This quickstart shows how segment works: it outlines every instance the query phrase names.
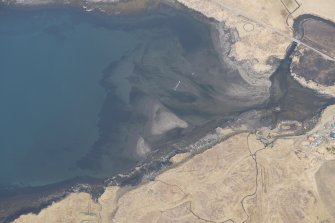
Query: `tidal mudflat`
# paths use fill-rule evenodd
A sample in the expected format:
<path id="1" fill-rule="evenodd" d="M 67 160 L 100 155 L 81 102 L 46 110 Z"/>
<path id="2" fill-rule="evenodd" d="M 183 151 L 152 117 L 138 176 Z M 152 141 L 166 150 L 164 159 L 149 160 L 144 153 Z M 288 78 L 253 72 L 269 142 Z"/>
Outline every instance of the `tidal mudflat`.
<path id="1" fill-rule="evenodd" d="M 312 91 L 305 91 L 304 88 L 289 78 L 290 51 L 273 77 L 272 96 L 252 93 L 254 88 L 241 77 L 236 67 L 225 63 L 215 46 L 211 22 L 193 14 L 166 8 L 144 14 L 125 16 L 108 16 L 84 12 L 74 8 L 38 8 L 26 10 L 13 8 L 0 8 L 0 27 L 1 107 L 1 154 L 0 173 L 4 194 L 11 188 L 44 185 L 82 176 L 90 176 L 102 179 L 130 169 L 153 152 L 174 150 L 178 146 L 188 145 L 226 120 L 239 115 L 244 112 L 262 110 L 266 117 L 260 119 L 260 124 L 272 126 L 279 120 L 308 120 L 330 102 L 318 96 Z M 18 201 L 24 201 L 19 196 L 11 200 L 13 207 L 10 211 L 3 198 L 0 205 L 7 208 L 2 216 L 20 211 Z M 224 44 L 229 48 L 233 41 Z M 307 94 L 309 100 L 302 100 Z M 24 208 L 27 202 L 20 205 Z"/>
<path id="2" fill-rule="evenodd" d="M 144 159 L 148 153 L 162 145 L 186 135 L 194 129 L 214 119 L 250 108 L 263 102 L 256 97 L 252 100 L 245 96 L 249 86 L 239 76 L 237 71 L 223 64 L 212 43 L 211 27 L 195 17 L 170 9 L 160 10 L 143 15 L 113 17 L 84 12 L 77 9 L 60 7 L 19 9 L 3 7 L 0 12 L 1 19 L 0 26 L 1 103 L 1 182 L 2 188 L 36 186 L 58 182 L 80 176 L 91 176 L 103 178 L 134 166 L 138 161 Z M 243 96 L 235 93 L 236 88 L 242 89 Z"/>

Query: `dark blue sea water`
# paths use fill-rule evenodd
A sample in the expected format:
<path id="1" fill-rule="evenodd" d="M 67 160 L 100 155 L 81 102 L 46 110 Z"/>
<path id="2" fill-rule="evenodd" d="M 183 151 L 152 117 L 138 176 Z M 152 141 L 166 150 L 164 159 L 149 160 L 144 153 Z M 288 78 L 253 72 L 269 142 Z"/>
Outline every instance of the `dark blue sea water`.
<path id="1" fill-rule="evenodd" d="M 49 184 L 80 176 L 107 177 L 130 168 L 145 157 L 138 143 L 143 139 L 150 150 L 167 148 L 169 140 L 177 140 L 185 135 L 188 130 L 227 110 L 232 111 L 235 107 L 228 106 L 230 99 L 223 104 L 222 95 L 214 93 L 216 87 L 219 93 L 225 87 L 223 77 L 217 74 L 225 74 L 218 56 L 213 47 L 209 27 L 194 17 L 168 8 L 133 16 L 110 16 L 86 12 L 80 9 L 59 7 L 42 8 L 15 8 L 1 7 L 0 12 L 0 189 L 13 185 L 25 187 Z M 177 126 L 164 131 L 158 135 L 152 132 L 153 125 L 166 129 L 165 125 L 173 126 L 174 119 L 168 120 L 172 116 L 167 114 L 175 114 L 188 123 L 188 128 L 182 129 Z M 174 88 L 180 80 L 179 89 Z"/>
<path id="2" fill-rule="evenodd" d="M 0 188 L 8 188 L 8 185 L 25 186 L 33 186 L 49 184 L 80 176 L 108 177 L 131 168 L 153 151 L 160 151 L 152 156 L 162 156 L 172 150 L 187 145 L 216 126 L 217 120 L 222 120 L 244 111 L 263 106 L 264 101 L 250 93 L 254 89 L 241 78 L 237 69 L 223 62 L 213 42 L 216 33 L 207 22 L 196 16 L 168 8 L 132 16 L 110 16 L 89 13 L 73 8 L 34 8 L 24 9 L 1 7 L 0 12 Z M 304 120 L 327 103 L 300 86 L 286 81 L 289 64 L 284 62 L 285 68 L 279 68 L 278 72 L 285 71 L 285 75 L 273 75 L 282 78 L 283 85 L 278 85 L 277 91 L 287 93 L 272 93 L 281 97 L 271 99 L 277 107 L 277 100 L 282 110 L 277 118 Z M 302 103 L 302 95 L 309 95 L 307 103 Z M 296 109 L 307 112 L 302 115 Z"/>
<path id="3" fill-rule="evenodd" d="M 96 21 L 83 13 L 76 10 L 52 9 L 30 10 L 0 9 L 0 184 L 33 185 L 40 185 L 59 181 L 76 176 L 88 174 L 76 166 L 78 159 L 88 152 L 98 136 L 98 116 L 107 92 L 100 84 L 103 74 L 103 70 L 112 62 L 118 60 L 128 51 L 134 48 L 138 41 L 129 33 L 96 25 Z"/>
<path id="4" fill-rule="evenodd" d="M 192 143 L 227 120 L 245 111 L 262 108 L 259 126 L 273 126 L 279 120 L 307 120 L 330 102 L 296 83 L 290 76 L 290 52 L 272 77 L 272 94 L 269 101 L 262 101 L 263 95 L 253 95 L 254 88 L 244 81 L 236 68 L 223 62 L 221 49 L 212 41 L 219 38 L 207 20 L 188 12 L 165 8 L 131 16 L 110 16 L 88 13 L 78 9 L 60 7 L 44 8 L 16 8 L 0 7 L 0 220 L 11 218 L 23 210 L 40 206 L 36 199 L 65 190 L 79 182 L 91 182 L 92 177 L 103 178 L 110 177 L 120 172 L 126 172 L 140 162 L 153 161 Z M 131 184 L 147 173 L 145 169 L 126 181 Z M 162 163 L 154 161 L 148 171 L 160 168 Z M 57 183 L 52 186 L 25 188 L 29 186 L 38 186 Z M 279 113 L 274 107 L 282 108 Z M 62 181 L 72 178 L 67 183 Z"/>

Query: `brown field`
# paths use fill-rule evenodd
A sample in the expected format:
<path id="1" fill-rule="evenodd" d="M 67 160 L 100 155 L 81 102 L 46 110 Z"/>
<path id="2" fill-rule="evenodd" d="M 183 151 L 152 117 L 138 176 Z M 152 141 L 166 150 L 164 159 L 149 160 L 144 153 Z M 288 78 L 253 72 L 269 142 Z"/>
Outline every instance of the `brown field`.
<path id="1" fill-rule="evenodd" d="M 316 48 L 330 56 L 335 57 L 335 26 L 333 25 L 328 24 L 322 21 L 320 21 L 313 19 L 307 19 L 307 20 L 303 22 L 302 26 L 304 34 L 302 40 L 306 43 Z"/>
<path id="2" fill-rule="evenodd" d="M 318 84 L 325 86 L 331 86 L 335 84 L 335 62 L 333 61 L 326 60 L 320 55 L 311 50 L 302 47 L 303 50 L 299 51 L 299 55 L 296 61 L 292 63 L 291 68 L 292 72 L 302 77 L 307 81 L 312 81 Z"/>

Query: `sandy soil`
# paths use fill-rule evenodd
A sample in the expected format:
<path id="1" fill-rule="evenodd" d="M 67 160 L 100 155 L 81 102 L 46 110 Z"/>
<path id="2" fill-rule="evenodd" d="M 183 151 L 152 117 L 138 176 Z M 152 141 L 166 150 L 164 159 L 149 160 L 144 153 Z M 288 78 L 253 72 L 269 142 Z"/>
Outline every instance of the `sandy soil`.
<path id="1" fill-rule="evenodd" d="M 281 59 L 285 56 L 286 50 L 290 43 L 290 39 L 273 32 L 273 30 L 266 27 L 252 19 L 253 17 L 260 18 L 255 15 L 261 15 L 263 21 L 272 21 L 276 24 L 276 16 L 272 16 L 272 13 L 265 14 L 266 10 L 260 11 L 261 7 L 254 7 L 253 3 L 249 3 L 242 1 L 194 0 L 179 0 L 177 1 L 189 8 L 202 13 L 208 17 L 213 18 L 233 30 L 231 35 L 235 36 L 235 41 L 228 55 L 231 58 L 239 63 L 243 63 L 245 66 L 245 70 L 238 69 L 243 77 L 248 83 L 261 87 L 269 88 L 270 86 L 269 77 L 278 66 L 271 64 L 271 58 L 277 58 Z M 228 34 L 219 28 L 223 37 Z M 274 10 L 278 7 L 276 2 Z M 286 30 L 285 26 L 279 26 Z M 247 13 L 248 18 L 245 17 L 245 13 Z M 220 40 L 224 43 L 224 39 Z"/>
<path id="2" fill-rule="evenodd" d="M 335 217 L 335 206 L 334 202 L 335 198 L 335 192 L 334 188 L 335 182 L 335 173 L 334 175 L 335 169 L 335 162 L 333 159 L 332 161 L 328 161 L 323 164 L 316 174 L 316 180 L 318 188 L 319 193 L 322 200 L 325 204 L 330 214 L 334 217 Z"/>
<path id="3" fill-rule="evenodd" d="M 188 124 L 186 122 L 179 118 L 174 114 L 166 109 L 162 106 L 158 104 L 153 105 L 151 129 L 151 134 L 156 135 L 160 135 L 167 132 L 168 131 L 177 128 L 187 128 Z"/>
<path id="4" fill-rule="evenodd" d="M 331 201 L 335 191 L 331 185 L 333 181 L 332 172 L 334 161 L 326 161 L 335 159 L 335 155 L 329 153 L 324 149 L 330 144 L 335 146 L 334 142 L 325 143 L 316 148 L 308 145 L 308 137 L 334 120 L 335 106 L 330 106 L 323 114 L 318 125 L 304 136 L 283 138 L 276 141 L 272 145 L 265 147 L 257 134 L 245 133 L 238 134 L 202 153 L 193 156 L 189 154 L 178 154 L 174 166 L 161 174 L 151 181 L 145 182 L 134 188 L 109 187 L 97 202 L 92 201 L 88 194 L 82 193 L 72 194 L 63 200 L 41 211 L 38 215 L 30 214 L 21 216 L 15 223 L 34 222 L 144 222 L 251 222 L 255 223 L 264 222 L 330 222 L 334 222 L 335 218 Z"/>
<path id="5" fill-rule="evenodd" d="M 139 138 L 136 145 L 136 149 L 137 155 L 141 157 L 145 157 L 145 155 L 151 151 L 151 149 L 149 145 L 147 143 L 143 137 L 139 137 Z"/>
<path id="6" fill-rule="evenodd" d="M 295 17 L 305 14 L 311 14 L 320 16 L 328 20 L 335 22 L 335 16 L 334 12 L 335 8 L 335 5 L 333 0 L 320 0 L 316 1 L 312 0 L 299 0 L 297 1 L 301 3 L 301 7 L 295 11 L 292 15 Z"/>
<path id="7" fill-rule="evenodd" d="M 272 58 L 283 58 L 289 45 L 292 40 L 290 39 L 293 35 L 292 24 L 293 26 L 293 19 L 302 14 L 312 14 L 335 22 L 335 4 L 330 0 L 315 1 L 311 0 L 298 0 L 300 1 L 288 0 L 281 1 L 273 0 L 270 1 L 266 0 L 246 1 L 240 0 L 176 0 L 187 7 L 200 12 L 209 17 L 225 23 L 229 27 L 235 31 L 236 41 L 228 55 L 241 63 L 248 61 L 247 68 L 247 72 L 240 71 L 243 77 L 248 83 L 252 83 L 261 87 L 269 87 L 268 79 L 275 68 L 270 62 Z"/>
<path id="8" fill-rule="evenodd" d="M 328 203 L 332 199 L 326 194 L 334 195 L 334 188 L 324 183 L 331 175 L 329 160 L 335 160 L 335 155 L 326 149 L 335 145 L 335 141 L 325 139 L 319 146 L 314 146 L 314 134 L 320 134 L 334 121 L 335 106 L 330 106 L 323 114 L 319 124 L 310 132 L 303 136 L 282 138 L 267 146 L 263 144 L 258 134 L 250 133 L 238 134 L 199 154 L 189 154 L 179 155 L 173 160 L 174 165 L 154 179 L 132 188 L 109 187 L 96 203 L 86 193 L 73 193 L 63 200 L 46 208 L 36 215 L 32 214 L 22 215 L 14 223 L 75 222 L 193 222 L 250 222 L 254 223 L 265 222 L 286 223 L 335 222 L 332 204 Z M 291 41 L 286 35 L 291 36 L 290 22 L 287 27 L 287 15 L 296 8 L 295 1 L 284 0 L 285 6 L 278 1 L 257 0 L 252 2 L 227 0 L 176 0 L 186 6 L 224 23 L 234 31 L 230 34 L 236 36 L 236 41 L 228 56 L 243 64 L 247 60 L 250 68 L 256 72 L 244 72 L 244 79 L 255 86 L 270 87 L 268 78 L 276 67 L 270 64 L 271 58 L 283 58 Z M 302 5 L 294 14 L 312 13 L 334 20 L 333 4 L 331 0 L 314 1 L 310 0 L 301 0 Z M 232 132 L 229 128 L 221 132 Z M 271 136 L 271 129 L 267 131 Z"/>

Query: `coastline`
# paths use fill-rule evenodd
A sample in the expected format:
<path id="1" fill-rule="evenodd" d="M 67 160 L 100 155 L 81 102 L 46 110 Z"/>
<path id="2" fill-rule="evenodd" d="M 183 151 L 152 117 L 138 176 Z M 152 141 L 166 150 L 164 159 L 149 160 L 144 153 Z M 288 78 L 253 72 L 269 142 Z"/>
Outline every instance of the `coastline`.
<path id="1" fill-rule="evenodd" d="M 69 6 L 73 7 L 80 8 L 85 11 L 90 12 L 94 11 L 99 12 L 106 14 L 111 14 L 115 15 L 122 14 L 134 14 L 143 12 L 145 10 L 156 7 L 159 0 L 142 0 L 138 1 L 132 0 L 123 1 L 125 0 L 117 1 L 100 1 L 88 0 L 90 1 L 66 0 L 57 1 L 55 0 L 23 0 L 24 1 L 1 0 L 0 3 L 4 5 L 24 8 L 29 9 L 30 7 L 34 8 L 35 7 L 56 7 Z M 136 3 L 140 1 L 140 4 Z"/>
<path id="2" fill-rule="evenodd" d="M 11 222 L 12 220 L 25 213 L 38 213 L 39 211 L 52 204 L 63 199 L 70 194 L 78 191 L 91 193 L 91 195 L 97 199 L 102 192 L 100 189 L 95 192 L 96 188 L 106 187 L 108 185 L 120 185 L 124 186 L 129 185 L 135 185 L 139 183 L 144 175 L 148 175 L 148 173 L 153 173 L 158 174 L 159 170 L 163 169 L 170 165 L 171 165 L 170 158 L 179 153 L 182 153 L 190 149 L 199 150 L 211 147 L 216 139 L 210 138 L 200 139 L 215 129 L 223 121 L 215 121 L 208 124 L 207 127 L 202 126 L 186 139 L 179 140 L 183 143 L 175 142 L 175 148 L 167 154 L 162 155 L 160 150 L 153 154 L 147 159 L 153 159 L 153 161 L 143 161 L 144 164 L 140 164 L 136 167 L 129 171 L 129 174 L 119 174 L 110 179 L 100 180 L 80 178 L 78 179 L 71 179 L 67 181 L 40 187 L 14 189 L 15 192 L 11 192 L 14 198 L 18 194 L 18 199 L 23 200 L 26 198 L 20 196 L 20 194 L 24 193 L 29 204 L 27 208 L 25 203 L 22 208 L 10 214 L 5 212 L 10 208 L 18 209 L 19 205 L 14 201 L 8 202 L 7 198 L 1 202 L 3 207 L 1 216 L 6 216 L 0 218 L 5 222 Z M 30 10 L 54 8 L 67 9 L 82 10 L 82 9 L 72 5 L 52 4 L 45 4 L 47 5 L 22 6 L 10 5 L 5 7 L 13 7 L 14 10 Z M 208 22 L 206 18 L 199 13 L 195 12 L 194 16 L 200 16 L 201 20 L 204 19 L 206 23 Z M 97 16 L 108 16 L 102 12 L 97 11 L 87 13 L 97 13 Z M 192 13 L 194 12 L 186 8 L 181 9 L 179 4 L 178 7 L 179 10 L 185 10 L 186 13 Z M 187 147 L 190 143 L 199 140 L 196 144 L 196 146 Z M 38 193 L 42 190 L 48 191 L 44 194 Z M 94 182 L 95 186 L 90 186 L 90 181 Z M 37 195 L 34 191 L 38 191 Z M 32 200 L 37 202 L 29 202 Z M 183 147 L 181 150 L 179 146 Z M 5 190 L 4 193 L 9 192 Z M 122 17 L 124 15 L 118 15 Z"/>
<path id="3" fill-rule="evenodd" d="M 199 132 L 195 132 L 196 137 L 191 137 L 184 142 L 184 147 L 178 147 L 182 145 L 177 143 L 175 150 L 161 157 L 160 151 L 148 158 L 153 160 L 151 162 L 143 161 L 144 164 L 141 164 L 130 171 L 130 173 L 125 174 L 121 174 L 105 180 L 103 184 L 98 183 L 99 189 L 102 186 L 106 188 L 117 186 L 125 187 L 130 186 L 141 185 L 151 181 L 158 175 L 175 167 L 171 162 L 170 159 L 178 154 L 182 154 L 186 152 L 192 152 L 192 155 L 178 163 L 179 164 L 186 162 L 196 155 L 201 153 L 227 139 L 234 136 L 234 134 L 241 134 L 252 130 L 242 128 L 241 132 L 225 135 L 221 135 L 220 131 L 216 131 L 217 126 L 224 127 L 222 121 L 218 121 L 220 122 L 211 124 L 209 129 L 203 128 L 200 135 Z M 30 210 L 24 210 L 16 213 L 3 221 L 6 222 L 10 222 L 23 214 L 30 212 L 38 213 L 43 209 L 49 206 L 53 203 L 64 199 L 74 192 L 91 192 L 90 189 L 85 188 L 85 184 L 80 184 L 74 183 L 74 185 L 78 185 L 62 194 L 55 198 L 49 199 L 48 201 L 32 211 Z M 96 197 L 93 196 L 95 201 L 99 200 L 100 195 L 103 193 L 100 189 Z M 192 145 L 186 146 L 185 145 L 192 142 L 198 137 L 198 141 Z M 272 66 L 279 66 L 278 62 L 274 62 Z M 187 13 L 193 12 L 191 9 L 187 8 Z M 201 15 L 198 11 L 193 13 Z M 222 40 L 217 42 L 222 43 Z M 96 194 L 92 193 L 91 196 Z M 234 42 L 230 42 L 232 45 Z M 227 123 L 230 124 L 229 120 Z M 252 110 L 253 108 L 248 109 Z"/>
<path id="4" fill-rule="evenodd" d="M 248 131 L 243 131 L 235 134 L 233 128 L 224 128 L 217 131 L 226 134 L 227 138 L 210 149 L 192 155 L 186 154 L 180 154 L 173 165 L 156 176 L 147 178 L 138 185 L 130 187 L 108 186 L 102 196 L 97 200 L 93 201 L 84 193 L 72 193 L 60 202 L 45 209 L 37 215 L 31 214 L 22 216 L 14 222 L 43 222 L 45 218 L 56 220 L 58 215 L 68 208 L 75 213 L 65 217 L 69 219 L 76 219 L 89 218 L 93 221 L 109 222 L 113 219 L 118 222 L 141 221 L 145 219 L 155 219 L 161 222 L 167 222 L 173 218 L 178 219 L 182 216 L 194 222 L 200 222 L 197 216 L 202 216 L 201 219 L 209 219 L 217 221 L 242 221 L 249 218 L 248 209 L 243 206 L 251 207 L 250 201 L 246 200 L 255 193 L 261 193 L 269 199 L 276 193 L 280 198 L 290 196 L 292 188 L 288 186 L 278 191 L 273 191 L 271 183 L 277 179 L 270 176 L 266 176 L 269 182 L 252 174 L 256 170 L 251 157 L 248 153 L 247 147 L 254 156 L 259 171 L 263 171 L 257 163 L 261 163 L 266 168 L 280 169 L 289 171 L 279 178 L 280 185 L 285 185 L 285 178 L 299 178 L 294 183 L 298 184 L 294 190 L 298 195 L 296 202 L 301 195 L 309 202 L 319 198 L 315 191 L 317 190 L 313 179 L 314 175 L 325 160 L 334 160 L 335 154 L 324 157 L 325 144 L 308 155 L 304 153 L 298 145 L 307 146 L 306 137 L 325 125 L 333 118 L 334 106 L 330 106 L 323 112 L 319 125 L 305 135 L 287 137 L 283 135 L 271 144 L 264 145 L 259 141 L 261 134 L 265 135 L 268 133 L 252 133 Z M 220 191 L 222 196 L 238 196 L 242 201 L 235 204 L 231 210 L 223 214 L 211 215 L 213 206 L 206 208 L 201 206 L 200 203 L 206 203 L 208 199 L 204 199 L 198 191 L 203 190 Z M 283 202 L 279 208 L 294 208 L 309 217 L 301 222 L 309 222 L 315 215 L 315 210 L 322 219 L 332 219 L 319 202 L 316 209 L 302 209 L 294 203 Z M 243 174 L 245 180 L 236 182 L 227 180 L 234 177 L 238 173 Z M 227 211 L 229 206 L 222 201 L 215 203 L 218 209 L 220 207 Z M 290 214 L 280 216 L 296 220 L 301 219 L 299 215 Z M 257 188 L 257 178 L 261 187 L 268 186 L 268 194 Z M 217 177 L 223 170 L 227 170 L 221 177 L 226 180 L 218 182 Z M 232 150 L 240 159 L 230 159 Z M 260 219 L 271 218 L 272 214 L 259 216 Z M 163 209 L 167 217 L 156 214 Z M 232 195 L 228 189 L 232 187 L 236 190 Z M 146 209 L 137 208 L 144 203 L 145 201 Z M 215 162 L 218 157 L 226 162 Z M 81 202 L 75 206 L 69 205 L 74 202 Z M 273 134 L 278 130 L 274 129 L 269 133 Z M 238 168 L 242 168 L 244 172 L 240 173 Z M 86 206 L 89 202 L 89 208 L 88 213 Z M 144 196 L 149 202 L 140 198 Z M 180 210 L 177 215 L 174 210 Z M 307 175 L 302 173 L 308 170 Z M 253 183 L 256 178 L 256 187 Z M 205 194 L 212 197 L 211 193 Z M 305 171 L 301 172 L 304 167 Z"/>

